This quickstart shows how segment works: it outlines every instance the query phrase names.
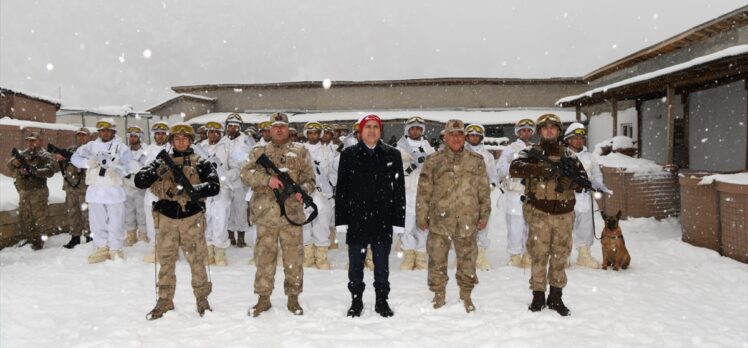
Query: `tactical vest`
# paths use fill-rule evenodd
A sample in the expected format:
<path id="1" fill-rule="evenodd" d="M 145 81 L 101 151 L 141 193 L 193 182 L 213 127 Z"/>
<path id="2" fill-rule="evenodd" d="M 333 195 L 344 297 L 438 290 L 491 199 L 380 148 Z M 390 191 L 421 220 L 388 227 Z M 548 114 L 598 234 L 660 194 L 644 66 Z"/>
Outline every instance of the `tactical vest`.
<path id="1" fill-rule="evenodd" d="M 47 178 L 32 175 L 22 176 L 19 175 L 15 177 L 14 185 L 18 191 L 23 191 L 41 189 L 47 187 Z M 21 154 L 32 167 L 38 168 L 46 165 L 49 160 L 45 159 L 45 156 L 50 156 L 42 149 L 33 152 L 26 150 L 21 151 Z"/>
<path id="2" fill-rule="evenodd" d="M 150 189 L 155 196 L 160 200 L 176 201 L 184 209 L 185 205 L 190 201 L 190 197 L 184 190 L 180 190 L 172 172 L 169 171 L 154 183 Z M 193 186 L 202 183 L 198 173 L 196 165 L 200 157 L 194 153 L 187 157 L 171 157 L 177 167 L 181 167 L 184 174 Z M 201 197 L 200 201 L 206 200 Z"/>
<path id="3" fill-rule="evenodd" d="M 565 201 L 574 200 L 575 198 L 574 191 L 567 189 L 560 193 L 556 191 L 557 183 L 555 179 L 535 178 L 529 178 L 525 180 L 525 194 L 531 199 L 544 200 Z M 549 159 L 554 160 L 558 160 L 562 157 L 568 157 L 568 151 L 566 147 L 560 144 L 560 156 L 548 156 Z M 541 146 L 537 145 L 532 145 L 532 147 L 542 150 Z"/>

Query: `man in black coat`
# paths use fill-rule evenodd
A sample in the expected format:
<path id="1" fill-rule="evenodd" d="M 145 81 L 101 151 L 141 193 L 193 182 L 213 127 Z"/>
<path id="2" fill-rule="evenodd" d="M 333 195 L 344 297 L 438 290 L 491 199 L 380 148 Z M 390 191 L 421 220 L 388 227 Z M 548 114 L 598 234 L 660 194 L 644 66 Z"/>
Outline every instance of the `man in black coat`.
<path id="1" fill-rule="evenodd" d="M 352 303 L 347 316 L 359 317 L 363 308 L 362 295 L 364 290 L 363 273 L 365 255 L 367 246 L 372 246 L 374 265 L 374 284 L 376 295 L 375 311 L 383 317 L 389 317 L 394 315 L 387 302 L 390 289 L 388 278 L 389 274 L 389 254 L 391 249 L 393 230 L 402 231 L 405 220 L 405 193 L 403 167 L 400 152 L 395 148 L 385 144 L 381 140 L 382 127 L 380 118 L 375 115 L 368 115 L 360 121 L 358 130 L 361 135 L 361 141 L 343 151 L 340 158 L 335 199 L 335 222 L 338 232 L 347 233 L 346 240 L 349 255 L 348 288 L 352 295 Z"/>

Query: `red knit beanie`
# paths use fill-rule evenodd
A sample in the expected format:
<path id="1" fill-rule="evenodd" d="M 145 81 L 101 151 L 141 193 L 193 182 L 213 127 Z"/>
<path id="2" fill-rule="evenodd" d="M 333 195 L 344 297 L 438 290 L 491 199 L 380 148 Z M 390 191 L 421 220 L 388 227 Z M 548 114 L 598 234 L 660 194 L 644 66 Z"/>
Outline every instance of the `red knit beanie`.
<path id="1" fill-rule="evenodd" d="M 368 121 L 373 121 L 377 123 L 379 126 L 381 130 L 382 126 L 382 122 L 380 118 L 376 115 L 372 114 L 370 114 L 361 119 L 358 126 L 358 132 L 361 133 L 365 125 Z"/>

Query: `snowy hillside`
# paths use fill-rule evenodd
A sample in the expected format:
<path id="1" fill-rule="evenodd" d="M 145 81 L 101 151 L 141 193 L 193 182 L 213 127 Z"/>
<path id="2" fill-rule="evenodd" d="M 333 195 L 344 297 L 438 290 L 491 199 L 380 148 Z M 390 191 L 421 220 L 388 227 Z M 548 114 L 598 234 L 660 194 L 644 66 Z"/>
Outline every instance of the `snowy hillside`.
<path id="1" fill-rule="evenodd" d="M 629 270 L 619 272 L 574 268 L 568 271 L 569 281 L 563 296 L 573 315 L 565 319 L 547 309 L 537 314 L 526 311 L 532 294 L 528 289 L 529 270 L 508 267 L 503 212 L 498 210 L 499 218 L 492 222 L 490 258 L 495 270 L 478 273 L 480 280 L 473 297 L 478 310 L 468 316 L 459 301 L 454 278 L 454 261 L 452 256 L 446 307 L 435 311 L 431 306 L 425 271 L 400 272 L 397 252 L 391 254 L 391 304 L 396 316 L 385 320 L 373 312 L 372 272 L 366 272 L 365 310 L 362 317 L 354 320 L 344 315 L 351 301 L 346 287 L 345 252 L 331 251 L 333 271 L 305 270 L 304 292 L 300 298 L 306 314 L 299 318 L 286 311 L 282 272 L 279 268 L 270 311 L 257 318 L 247 317 L 247 310 L 258 299 L 251 288 L 256 268 L 248 264 L 250 249 L 229 248 L 229 267 L 210 269 L 214 290 L 209 299 L 214 311 L 199 318 L 189 283 L 189 267 L 183 259 L 177 265 L 178 285 L 174 309 L 158 321 L 149 322 L 144 317 L 156 302 L 153 265 L 140 262 L 147 248 L 143 243 L 125 250 L 126 260 L 92 265 L 85 262 L 93 247 L 86 244 L 71 251 L 60 247 L 68 240 L 66 236 L 52 237 L 42 252 L 32 252 L 29 247 L 0 250 L 0 347 L 143 347 L 221 347 L 349 347 L 353 346 L 430 347 L 525 347 L 545 346 L 564 347 L 675 347 L 694 346 L 717 347 L 748 347 L 748 266 L 706 249 L 693 247 L 681 241 L 678 220 L 633 219 L 621 223 L 633 261 Z M 593 255 L 600 259 L 600 245 L 593 245 Z M 603 223 L 597 215 L 597 228 Z"/>

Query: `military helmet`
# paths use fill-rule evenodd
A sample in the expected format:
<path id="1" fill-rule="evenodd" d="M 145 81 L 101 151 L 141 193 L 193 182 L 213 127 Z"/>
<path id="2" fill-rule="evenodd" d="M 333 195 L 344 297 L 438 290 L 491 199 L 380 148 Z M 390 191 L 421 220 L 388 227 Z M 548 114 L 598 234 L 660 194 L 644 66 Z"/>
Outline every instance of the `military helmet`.
<path id="1" fill-rule="evenodd" d="M 189 124 L 185 122 L 177 122 L 171 126 L 170 130 L 169 141 L 171 141 L 175 135 L 180 135 L 178 134 L 187 135 L 193 142 L 195 137 L 195 132 L 193 127 Z"/>
<path id="2" fill-rule="evenodd" d="M 334 134 L 334 125 L 324 124 L 323 126 L 322 124 L 322 129 L 323 133 L 326 132 L 333 134 Z"/>
<path id="3" fill-rule="evenodd" d="M 569 126 L 566 130 L 564 136 L 565 140 L 570 138 L 574 136 L 579 136 L 586 137 L 587 133 L 587 131 L 584 125 L 580 123 L 576 122 L 569 125 Z"/>
<path id="4" fill-rule="evenodd" d="M 159 121 L 154 123 L 151 127 L 151 132 L 155 134 L 156 133 L 161 132 L 167 134 L 169 133 L 169 124 L 164 121 Z"/>
<path id="5" fill-rule="evenodd" d="M 269 130 L 271 125 L 271 122 L 267 121 L 262 121 L 264 122 L 259 123 L 258 128 L 259 126 L 259 131 L 262 131 Z"/>
<path id="6" fill-rule="evenodd" d="M 219 131 L 217 132 L 223 133 L 224 132 L 224 128 L 222 123 L 215 121 L 209 121 L 202 127 L 200 128 L 205 128 L 206 131 Z"/>
<path id="7" fill-rule="evenodd" d="M 304 137 L 308 137 L 308 132 L 313 131 L 319 131 L 321 136 L 322 129 L 323 127 L 321 123 L 314 121 L 309 121 L 311 122 L 307 122 L 304 126 L 303 133 Z"/>
<path id="8" fill-rule="evenodd" d="M 528 129 L 532 130 L 533 133 L 535 133 L 535 123 L 533 120 L 529 119 L 525 118 L 527 119 L 522 119 L 518 121 L 515 125 L 514 130 L 515 135 L 519 137 L 519 131 L 523 129 Z"/>
<path id="9" fill-rule="evenodd" d="M 117 126 L 113 119 L 111 118 L 104 118 L 97 121 L 96 126 L 97 130 L 109 129 L 115 132 L 116 132 L 116 128 Z"/>
<path id="10" fill-rule="evenodd" d="M 232 113 L 227 116 L 227 117 L 224 122 L 227 128 L 229 124 L 236 124 L 240 126 L 240 128 L 243 123 L 243 121 L 240 115 L 236 113 Z"/>
<path id="11" fill-rule="evenodd" d="M 553 114 L 545 114 L 540 116 L 539 116 L 536 122 L 536 128 L 539 130 L 543 127 L 547 125 L 556 125 L 560 131 L 562 129 L 562 125 L 561 120 L 557 115 Z"/>
<path id="12" fill-rule="evenodd" d="M 406 121 L 405 124 L 404 134 L 407 136 L 410 129 L 414 127 L 420 127 L 423 132 L 425 132 L 426 128 L 425 127 L 425 120 L 420 116 L 413 116 Z"/>

